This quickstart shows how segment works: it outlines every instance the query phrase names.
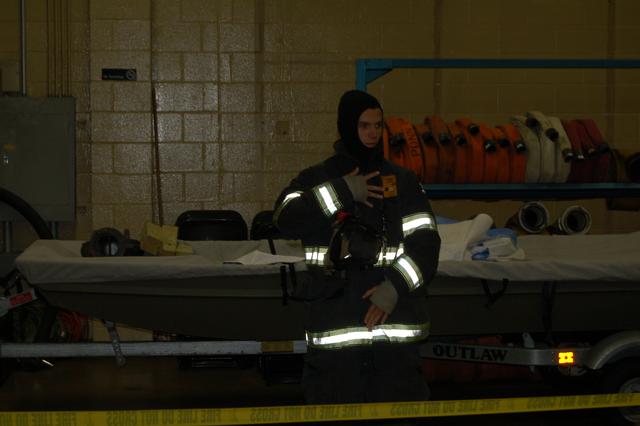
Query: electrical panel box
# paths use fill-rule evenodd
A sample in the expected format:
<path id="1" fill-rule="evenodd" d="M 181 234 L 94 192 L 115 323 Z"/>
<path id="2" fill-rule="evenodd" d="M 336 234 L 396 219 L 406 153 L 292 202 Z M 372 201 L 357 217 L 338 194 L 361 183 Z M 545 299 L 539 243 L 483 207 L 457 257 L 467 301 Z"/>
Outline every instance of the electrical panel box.
<path id="1" fill-rule="evenodd" d="M 70 97 L 32 98 L 28 97 L 0 97 L 0 187 L 11 191 L 29 204 L 47 221 L 73 221 L 75 217 L 75 99 Z M 23 220 L 22 215 L 4 203 L 0 202 L 0 221 Z"/>
<path id="2" fill-rule="evenodd" d="M 10 61 L 0 61 L 0 92 L 6 93 L 17 94 L 20 92 L 19 67 L 18 62 Z"/>

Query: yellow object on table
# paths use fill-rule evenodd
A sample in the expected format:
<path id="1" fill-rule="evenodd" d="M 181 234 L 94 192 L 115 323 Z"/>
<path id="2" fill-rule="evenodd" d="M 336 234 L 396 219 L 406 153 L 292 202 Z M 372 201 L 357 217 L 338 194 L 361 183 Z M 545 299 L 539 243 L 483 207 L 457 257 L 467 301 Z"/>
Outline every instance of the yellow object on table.
<path id="1" fill-rule="evenodd" d="M 178 233 L 178 227 L 171 225 L 160 225 L 150 222 L 146 222 L 142 231 L 141 244 L 141 249 L 150 254 L 160 256 L 183 255 L 193 254 L 193 248 L 188 244 L 178 241 L 177 237 Z"/>

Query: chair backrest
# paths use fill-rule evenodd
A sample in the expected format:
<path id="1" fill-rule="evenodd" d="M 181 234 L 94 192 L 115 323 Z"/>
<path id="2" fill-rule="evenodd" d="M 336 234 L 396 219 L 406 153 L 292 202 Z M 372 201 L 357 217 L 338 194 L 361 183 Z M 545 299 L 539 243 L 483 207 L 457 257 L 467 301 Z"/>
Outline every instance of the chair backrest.
<path id="1" fill-rule="evenodd" d="M 182 240 L 188 240 L 192 241 L 203 240 L 248 240 L 248 230 L 246 222 L 238 212 L 233 210 L 190 210 L 182 213 L 177 219 L 175 224 L 178 228 L 178 238 Z"/>
<path id="2" fill-rule="evenodd" d="M 283 237 L 281 233 L 273 224 L 272 220 L 274 211 L 272 210 L 265 210 L 257 213 L 252 222 L 250 234 L 250 239 L 254 240 L 269 239 L 282 239 Z"/>

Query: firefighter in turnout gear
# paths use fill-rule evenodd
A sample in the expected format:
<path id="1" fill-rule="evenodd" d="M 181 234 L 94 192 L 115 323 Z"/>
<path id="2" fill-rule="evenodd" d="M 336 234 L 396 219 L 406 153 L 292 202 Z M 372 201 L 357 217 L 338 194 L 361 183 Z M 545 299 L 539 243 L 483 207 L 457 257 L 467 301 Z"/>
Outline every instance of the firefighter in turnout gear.
<path id="1" fill-rule="evenodd" d="M 383 159 L 382 143 L 383 111 L 376 98 L 364 92 L 351 90 L 341 97 L 338 109 L 338 127 L 340 138 L 334 145 L 335 154 L 323 162 L 302 171 L 281 194 L 275 205 L 274 223 L 287 238 L 300 239 L 305 249 L 306 263 L 312 277 L 311 283 L 300 292 L 306 303 L 305 329 L 308 348 L 303 377 L 306 403 L 349 403 L 428 399 L 429 391 L 422 370 L 418 344 L 428 336 L 430 322 L 425 308 L 427 286 L 437 270 L 440 241 L 430 204 L 415 174 Z"/>

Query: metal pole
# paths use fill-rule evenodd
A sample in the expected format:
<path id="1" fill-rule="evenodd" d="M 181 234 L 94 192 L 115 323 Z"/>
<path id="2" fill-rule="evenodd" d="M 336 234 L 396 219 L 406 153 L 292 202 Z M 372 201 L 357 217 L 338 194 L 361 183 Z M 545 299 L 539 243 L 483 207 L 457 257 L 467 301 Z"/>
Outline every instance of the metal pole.
<path id="1" fill-rule="evenodd" d="M 26 23 L 25 4 L 25 0 L 20 0 L 20 66 L 20 92 L 22 96 L 26 96 L 27 92 L 26 62 Z"/>
<path id="2" fill-rule="evenodd" d="M 306 352 L 306 341 L 296 339 L 288 350 L 278 351 L 265 351 L 263 342 L 255 341 L 203 341 L 139 342 L 121 342 L 120 346 L 123 356 L 127 357 L 136 356 L 161 356 L 216 355 L 246 355 L 268 353 L 301 354 Z M 0 358 L 45 357 L 49 358 L 62 357 L 114 357 L 114 349 L 112 343 L 103 342 L 101 343 L 0 343 Z"/>

